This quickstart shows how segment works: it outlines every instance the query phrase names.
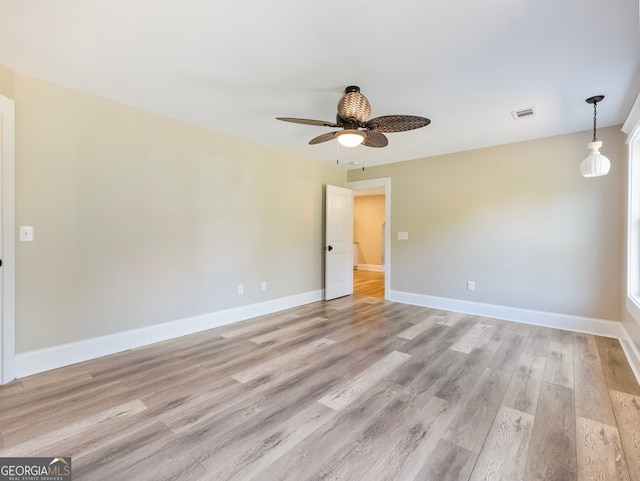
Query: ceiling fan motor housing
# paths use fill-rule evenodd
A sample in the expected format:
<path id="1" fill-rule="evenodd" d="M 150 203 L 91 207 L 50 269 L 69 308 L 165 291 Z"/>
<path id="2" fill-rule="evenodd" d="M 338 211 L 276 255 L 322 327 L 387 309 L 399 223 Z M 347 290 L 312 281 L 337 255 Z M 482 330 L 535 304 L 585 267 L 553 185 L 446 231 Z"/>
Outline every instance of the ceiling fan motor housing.
<path id="1" fill-rule="evenodd" d="M 345 88 L 345 93 L 339 101 L 337 107 L 339 116 L 347 122 L 353 119 L 362 127 L 371 114 L 371 108 L 368 99 L 360 93 L 359 87 L 353 86 Z"/>

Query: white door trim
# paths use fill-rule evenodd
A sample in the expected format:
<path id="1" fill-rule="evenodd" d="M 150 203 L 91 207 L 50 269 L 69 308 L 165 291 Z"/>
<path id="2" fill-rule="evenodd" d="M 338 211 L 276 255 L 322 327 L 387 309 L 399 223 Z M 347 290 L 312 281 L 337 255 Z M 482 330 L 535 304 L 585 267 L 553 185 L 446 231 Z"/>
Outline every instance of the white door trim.
<path id="1" fill-rule="evenodd" d="M 2 215 L 2 249 L 0 253 L 3 265 L 0 269 L 0 274 L 2 278 L 2 311 L 0 319 L 0 326 L 2 337 L 2 342 L 0 346 L 0 384 L 5 384 L 15 379 L 15 101 L 0 95 L 0 130 L 1 140 L 0 164 Z"/>
<path id="2" fill-rule="evenodd" d="M 384 259 L 385 263 L 384 270 L 385 274 L 384 279 L 385 286 L 384 291 L 385 300 L 389 300 L 391 280 L 391 192 L 391 177 L 348 182 L 347 185 L 351 190 L 357 190 L 384 187 L 385 193 L 385 226 Z"/>

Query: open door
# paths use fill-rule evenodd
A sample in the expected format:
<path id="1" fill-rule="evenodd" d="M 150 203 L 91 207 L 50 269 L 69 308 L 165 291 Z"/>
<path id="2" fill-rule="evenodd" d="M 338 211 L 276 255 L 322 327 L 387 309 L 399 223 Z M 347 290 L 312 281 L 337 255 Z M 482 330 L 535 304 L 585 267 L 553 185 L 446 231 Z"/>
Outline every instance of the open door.
<path id="1" fill-rule="evenodd" d="M 325 301 L 348 295 L 353 294 L 353 190 L 336 186 L 326 185 L 325 250 Z"/>

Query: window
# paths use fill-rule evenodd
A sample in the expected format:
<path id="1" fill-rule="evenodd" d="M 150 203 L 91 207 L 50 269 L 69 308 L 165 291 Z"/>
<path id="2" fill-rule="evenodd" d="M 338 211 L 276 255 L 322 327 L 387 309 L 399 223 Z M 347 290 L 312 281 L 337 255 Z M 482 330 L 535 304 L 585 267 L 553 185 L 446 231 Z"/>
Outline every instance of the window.
<path id="1" fill-rule="evenodd" d="M 627 291 L 626 308 L 639 324 L 640 322 L 640 94 L 629 116 L 622 129 L 628 136 L 628 229 L 627 252 Z"/>

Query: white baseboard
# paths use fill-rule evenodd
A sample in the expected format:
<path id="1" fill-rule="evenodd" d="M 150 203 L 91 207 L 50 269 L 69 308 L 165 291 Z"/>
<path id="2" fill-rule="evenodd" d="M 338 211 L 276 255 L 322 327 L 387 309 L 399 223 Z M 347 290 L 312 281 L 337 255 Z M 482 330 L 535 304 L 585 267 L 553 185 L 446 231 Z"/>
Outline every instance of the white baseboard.
<path id="1" fill-rule="evenodd" d="M 635 375 L 636 379 L 640 384 L 640 352 L 626 329 L 622 325 L 621 329 L 622 331 L 622 335 L 619 339 L 626 356 L 631 368 Z"/>
<path id="2" fill-rule="evenodd" d="M 322 290 L 310 292 L 174 321 L 38 350 L 17 354 L 15 358 L 15 370 L 17 379 L 30 375 L 170 339 L 241 321 L 322 300 L 325 296 Z M 523 309 L 396 291 L 391 291 L 388 297 L 391 301 L 483 316 L 541 326 L 618 338 L 636 377 L 640 383 L 640 352 L 620 322 Z"/>
<path id="3" fill-rule="evenodd" d="M 17 354 L 15 358 L 15 375 L 19 378 L 88 360 L 206 330 L 322 300 L 324 296 L 323 290 L 318 290 L 240 307 L 206 314 L 104 336 L 33 351 Z"/>
<path id="4" fill-rule="evenodd" d="M 621 322 L 531 310 L 452 299 L 397 291 L 391 291 L 390 296 L 391 301 L 457 312 L 518 322 L 528 324 L 608 337 L 615 338 L 619 340 L 631 368 L 638 382 L 640 383 L 640 352 Z"/>
<path id="5" fill-rule="evenodd" d="M 540 326 L 622 339 L 623 333 L 622 322 L 539 311 L 460 300 L 396 291 L 391 291 L 390 296 L 391 301 L 464 313 Z"/>
<path id="6" fill-rule="evenodd" d="M 384 265 L 380 265 L 362 264 L 358 264 L 357 267 L 358 270 L 362 270 L 379 272 L 383 272 L 384 270 Z"/>

